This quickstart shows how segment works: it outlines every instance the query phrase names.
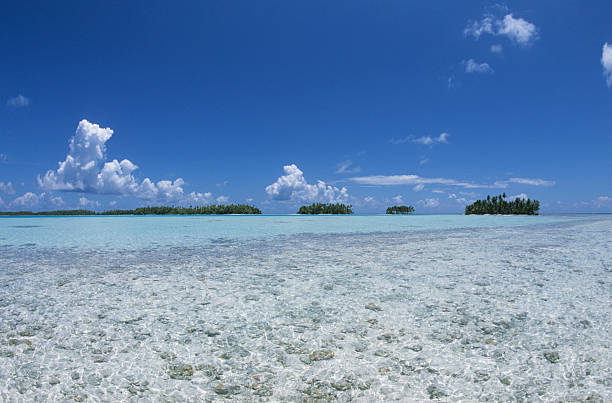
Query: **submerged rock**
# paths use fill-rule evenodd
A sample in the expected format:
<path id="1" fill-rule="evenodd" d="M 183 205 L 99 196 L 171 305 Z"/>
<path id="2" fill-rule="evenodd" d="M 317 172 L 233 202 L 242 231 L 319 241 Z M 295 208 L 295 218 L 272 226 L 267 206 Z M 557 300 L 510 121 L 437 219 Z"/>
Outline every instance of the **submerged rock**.
<path id="1" fill-rule="evenodd" d="M 309 356 L 309 358 L 314 361 L 327 360 L 328 360 L 334 357 L 334 352 L 328 349 L 322 349 L 312 352 Z"/>
<path id="2" fill-rule="evenodd" d="M 220 331 L 219 331 L 215 329 L 207 329 L 205 332 L 205 334 L 209 337 L 213 337 L 217 336 L 221 334 Z"/>
<path id="3" fill-rule="evenodd" d="M 371 310 L 377 312 L 383 311 L 382 310 L 382 308 L 375 304 L 376 303 L 371 302 L 366 305 L 365 306 L 366 309 Z"/>
<path id="4" fill-rule="evenodd" d="M 546 352 L 545 351 L 544 356 L 550 363 L 556 363 L 560 360 L 560 356 L 558 352 Z"/>
<path id="5" fill-rule="evenodd" d="M 219 383 L 214 389 L 214 393 L 221 395 L 232 395 L 240 393 L 240 387 L 236 385 L 224 385 L 223 383 Z"/>
<path id="6" fill-rule="evenodd" d="M 190 380 L 194 373 L 194 369 L 191 365 L 183 364 L 176 364 L 169 367 L 168 371 L 170 378 L 180 380 Z"/>
<path id="7" fill-rule="evenodd" d="M 430 385 L 427 389 L 428 394 L 430 399 L 439 399 L 448 396 L 447 393 L 442 390 L 439 386 L 435 385 Z"/>

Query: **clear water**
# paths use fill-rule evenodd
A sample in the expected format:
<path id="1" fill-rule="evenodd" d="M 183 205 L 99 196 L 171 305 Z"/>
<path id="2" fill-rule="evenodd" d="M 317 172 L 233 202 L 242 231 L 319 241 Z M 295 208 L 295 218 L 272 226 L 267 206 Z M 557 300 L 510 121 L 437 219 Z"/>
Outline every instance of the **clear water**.
<path id="1" fill-rule="evenodd" d="M 446 401 L 612 401 L 611 345 L 612 301 L 612 216 L 574 217 L 355 216 L 351 217 L 236 216 L 226 217 L 29 217 L 0 219 L 0 401 L 274 401 L 330 400 L 339 401 L 439 400 Z"/>

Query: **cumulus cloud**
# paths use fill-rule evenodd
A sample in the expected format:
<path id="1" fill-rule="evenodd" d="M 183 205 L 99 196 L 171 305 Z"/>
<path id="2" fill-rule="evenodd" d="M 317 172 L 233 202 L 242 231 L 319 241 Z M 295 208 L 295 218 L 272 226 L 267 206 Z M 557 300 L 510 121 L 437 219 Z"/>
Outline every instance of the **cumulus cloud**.
<path id="1" fill-rule="evenodd" d="M 484 34 L 488 34 L 498 36 L 505 36 L 514 43 L 524 46 L 532 44 L 538 37 L 538 31 L 535 25 L 521 18 L 516 18 L 510 13 L 500 19 L 490 15 L 486 15 L 479 21 L 471 22 L 464 30 L 464 35 L 473 37 L 478 40 Z"/>
<path id="2" fill-rule="evenodd" d="M 508 182 L 528 185 L 539 186 L 551 186 L 555 185 L 555 183 L 557 182 L 548 180 L 533 178 L 511 178 L 506 181 Z"/>
<path id="3" fill-rule="evenodd" d="M 102 194 L 127 195 L 150 200 L 156 199 L 177 200 L 183 196 L 183 187 L 184 181 L 180 178 L 173 180 L 161 180 L 155 183 L 147 177 L 139 183 L 132 173 L 139 167 L 127 159 L 106 161 L 106 142 L 113 136 L 113 130 L 109 128 L 103 128 L 84 119 L 79 122 L 74 136 L 70 139 L 69 152 L 64 161 L 60 162 L 57 170 L 48 170 L 42 177 L 38 176 L 38 183 L 44 190 L 75 191 Z"/>
<path id="4" fill-rule="evenodd" d="M 464 62 L 465 66 L 465 71 L 468 73 L 493 73 L 494 71 L 490 66 L 488 63 L 479 63 L 474 60 L 474 59 L 470 59 Z"/>
<path id="5" fill-rule="evenodd" d="M 370 204 L 372 204 L 376 202 L 375 198 L 371 196 L 366 196 L 368 197 L 364 197 L 364 202 Z"/>
<path id="6" fill-rule="evenodd" d="M 492 53 L 501 54 L 503 51 L 503 46 L 500 44 L 493 44 L 492 46 L 491 44 L 490 50 Z"/>
<path id="7" fill-rule="evenodd" d="M 20 94 L 15 97 L 9 98 L 7 101 L 7 105 L 13 107 L 26 107 L 30 105 L 30 99 Z"/>
<path id="8" fill-rule="evenodd" d="M 227 196 L 226 196 L 220 195 L 222 196 L 219 196 L 215 199 L 217 203 L 227 203 L 229 199 Z"/>
<path id="9" fill-rule="evenodd" d="M 527 194 L 523 193 L 519 193 L 521 194 L 512 195 L 507 198 L 508 199 L 512 201 L 516 200 L 517 198 L 520 199 L 528 199 L 528 198 Z"/>
<path id="10" fill-rule="evenodd" d="M 419 192 L 419 191 L 423 190 L 425 185 L 422 183 L 420 183 L 418 184 L 413 187 L 413 189 L 415 192 Z"/>
<path id="11" fill-rule="evenodd" d="M 294 164 L 283 166 L 285 175 L 279 177 L 277 181 L 265 188 L 266 193 L 275 200 L 284 201 L 325 202 L 335 203 L 340 202 L 346 202 L 349 196 L 346 187 L 340 188 L 326 184 L 324 181 L 318 180 L 316 184 L 309 184 L 305 179 L 302 171 Z"/>
<path id="12" fill-rule="evenodd" d="M 2 182 L 0 182 L 0 192 L 8 194 L 15 194 L 15 190 L 12 183 L 10 181 L 6 183 Z"/>
<path id="13" fill-rule="evenodd" d="M 337 165 L 337 170 L 334 172 L 338 174 L 345 173 L 356 173 L 360 172 L 361 168 L 357 166 L 353 166 L 353 162 L 350 160 L 345 160 Z"/>
<path id="14" fill-rule="evenodd" d="M 19 197 L 13 200 L 10 204 L 10 208 L 26 208 L 30 209 L 41 208 L 57 208 L 65 204 L 61 197 L 55 197 L 51 194 L 45 192 L 38 194 L 31 192 L 27 192 Z"/>
<path id="15" fill-rule="evenodd" d="M 470 203 L 466 198 L 462 197 L 458 197 L 455 193 L 450 193 L 452 194 L 448 194 L 449 199 L 452 199 L 462 205 L 466 205 Z"/>
<path id="16" fill-rule="evenodd" d="M 394 202 L 399 204 L 403 203 L 403 197 L 400 195 L 396 195 L 396 196 L 392 198 Z"/>
<path id="17" fill-rule="evenodd" d="M 79 207 L 85 209 L 94 209 L 99 207 L 100 206 L 99 202 L 94 200 L 90 200 L 83 196 L 79 198 Z"/>
<path id="18" fill-rule="evenodd" d="M 416 138 L 413 136 L 409 136 L 404 138 L 396 139 L 392 139 L 390 143 L 396 144 L 400 144 L 410 142 L 418 144 L 427 145 L 432 145 L 440 143 L 444 143 L 444 144 L 448 143 L 449 134 L 443 131 L 439 136 L 435 137 L 429 136 L 424 136 Z"/>
<path id="19" fill-rule="evenodd" d="M 438 206 L 439 206 L 440 203 L 438 199 L 434 198 L 425 198 L 427 199 L 417 201 L 417 204 L 421 205 L 426 208 L 434 208 Z"/>
<path id="20" fill-rule="evenodd" d="M 608 87 L 612 87 L 612 45 L 610 45 L 606 42 L 603 47 L 601 61 L 603 68 L 603 72 Z"/>

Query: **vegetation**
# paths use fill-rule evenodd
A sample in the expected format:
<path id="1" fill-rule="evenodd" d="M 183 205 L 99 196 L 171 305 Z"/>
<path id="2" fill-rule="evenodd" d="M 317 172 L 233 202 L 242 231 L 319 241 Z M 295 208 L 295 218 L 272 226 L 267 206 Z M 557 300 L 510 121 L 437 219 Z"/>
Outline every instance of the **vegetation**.
<path id="1" fill-rule="evenodd" d="M 337 203 L 338 204 L 327 203 L 314 203 L 309 206 L 301 206 L 299 209 L 298 214 L 353 214 L 352 205 L 348 205 Z"/>
<path id="2" fill-rule="evenodd" d="M 159 207 L 144 207 L 131 210 L 112 210 L 103 212 L 98 214 L 105 215 L 207 215 L 230 214 L 261 214 L 261 211 L 256 207 L 248 205 L 239 205 L 232 204 L 228 205 L 211 205 L 191 207 L 157 206 Z"/>
<path id="3" fill-rule="evenodd" d="M 414 212 L 414 207 L 412 206 L 407 206 L 401 205 L 403 206 L 396 206 L 388 207 L 386 210 L 386 214 L 408 214 Z"/>
<path id="4" fill-rule="evenodd" d="M 539 210 L 539 200 L 522 199 L 517 197 L 514 201 L 507 201 L 505 192 L 501 195 L 492 197 L 488 195 L 486 200 L 478 200 L 470 205 L 466 206 L 465 211 L 465 215 L 476 214 L 512 214 L 533 215 L 537 215 Z"/>
<path id="5" fill-rule="evenodd" d="M 5 216 L 65 216 L 88 215 L 96 215 L 96 211 L 84 210 L 57 210 L 55 211 L 49 211 L 37 212 L 27 211 L 5 212 L 0 212 L 0 215 Z"/>
<path id="6" fill-rule="evenodd" d="M 87 210 L 64 210 L 41 212 L 24 211 L 16 212 L 0 212 L 0 215 L 11 216 L 18 216 L 22 215 L 31 216 L 35 216 L 64 215 L 68 216 L 85 215 L 202 215 L 225 214 L 261 214 L 260 210 L 254 206 L 229 204 L 231 205 L 213 205 L 190 207 L 186 208 L 182 207 L 167 206 L 149 207 L 138 208 L 133 210 L 111 210 L 98 213 Z"/>

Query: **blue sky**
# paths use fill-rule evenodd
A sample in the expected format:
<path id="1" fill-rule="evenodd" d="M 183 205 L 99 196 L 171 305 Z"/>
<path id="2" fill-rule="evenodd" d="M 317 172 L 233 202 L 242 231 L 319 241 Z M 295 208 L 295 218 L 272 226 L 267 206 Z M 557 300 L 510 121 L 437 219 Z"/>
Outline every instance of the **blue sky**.
<path id="1" fill-rule="evenodd" d="M 4 5 L 0 18 L 0 81 L 0 210 L 37 210 L 86 207 L 98 210 L 162 204 L 254 203 L 266 213 L 295 212 L 297 206 L 315 201 L 341 201 L 353 204 L 357 213 L 382 212 L 389 204 L 413 204 L 420 213 L 461 212 L 467 202 L 492 194 L 525 195 L 542 201 L 542 212 L 612 212 L 612 2 L 546 1 L 486 2 L 328 1 L 196 2 L 67 2 L 14 2 Z"/>

